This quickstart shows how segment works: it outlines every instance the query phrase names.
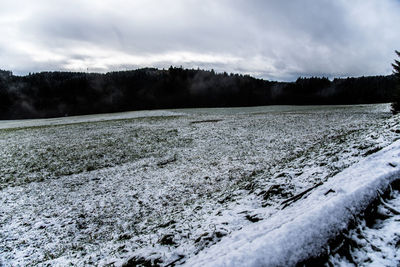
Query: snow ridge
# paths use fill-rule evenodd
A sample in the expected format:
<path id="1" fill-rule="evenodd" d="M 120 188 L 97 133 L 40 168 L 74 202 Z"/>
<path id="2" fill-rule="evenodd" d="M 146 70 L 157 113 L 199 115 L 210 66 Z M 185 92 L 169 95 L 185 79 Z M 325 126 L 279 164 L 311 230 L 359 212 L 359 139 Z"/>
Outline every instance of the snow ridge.
<path id="1" fill-rule="evenodd" d="M 395 180 L 400 178 L 400 139 L 383 150 L 366 158 L 333 177 L 319 187 L 306 198 L 293 204 L 269 219 L 245 227 L 241 230 L 224 239 L 219 243 L 201 252 L 196 256 L 191 258 L 186 262 L 186 266 L 291 266 L 310 258 L 317 257 L 329 252 L 328 241 L 334 238 L 348 227 L 349 222 L 356 216 L 365 210 L 370 203 L 376 199 L 379 191 L 383 191 Z"/>

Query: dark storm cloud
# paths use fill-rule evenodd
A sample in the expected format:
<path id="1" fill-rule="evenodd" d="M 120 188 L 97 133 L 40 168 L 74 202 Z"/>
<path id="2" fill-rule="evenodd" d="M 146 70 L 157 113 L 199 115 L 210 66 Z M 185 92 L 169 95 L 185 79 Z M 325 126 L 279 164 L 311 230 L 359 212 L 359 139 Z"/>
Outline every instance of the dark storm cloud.
<path id="1" fill-rule="evenodd" d="M 104 71 L 148 66 L 165 67 L 172 65 L 181 65 L 188 67 L 214 68 L 218 71 L 241 72 L 271 79 L 289 80 L 301 75 L 352 76 L 389 73 L 394 49 L 399 49 L 400 38 L 395 25 L 399 25 L 400 4 L 397 0 L 337 1 L 318 0 L 284 1 L 273 0 L 233 1 L 188 0 L 164 1 L 45 1 L 13 1 L 5 0 L 0 10 L 0 33 L 3 37 L 0 41 L 0 52 L 2 56 L 2 67 L 19 72 L 46 70 L 78 70 Z"/>

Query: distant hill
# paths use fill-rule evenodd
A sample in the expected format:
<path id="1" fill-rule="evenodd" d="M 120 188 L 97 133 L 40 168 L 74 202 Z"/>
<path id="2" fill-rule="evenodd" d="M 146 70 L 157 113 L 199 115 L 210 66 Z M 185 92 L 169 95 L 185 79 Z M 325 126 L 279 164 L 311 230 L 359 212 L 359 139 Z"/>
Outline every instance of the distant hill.
<path id="1" fill-rule="evenodd" d="M 105 74 L 93 73 L 61 72 L 44 72 L 20 76 L 15 76 L 9 71 L 0 70 L 0 119 L 14 119 L 41 118 L 150 109 L 202 107 L 222 107 L 291 104 L 302 105 L 379 103 L 391 102 L 396 82 L 394 75 L 384 76 L 376 76 L 329 80 L 325 78 L 300 78 L 293 82 L 279 82 L 257 79 L 247 75 L 216 73 L 212 71 L 177 68 L 172 67 L 167 70 L 161 70 L 153 68 L 146 68 L 129 71 L 110 72 Z"/>

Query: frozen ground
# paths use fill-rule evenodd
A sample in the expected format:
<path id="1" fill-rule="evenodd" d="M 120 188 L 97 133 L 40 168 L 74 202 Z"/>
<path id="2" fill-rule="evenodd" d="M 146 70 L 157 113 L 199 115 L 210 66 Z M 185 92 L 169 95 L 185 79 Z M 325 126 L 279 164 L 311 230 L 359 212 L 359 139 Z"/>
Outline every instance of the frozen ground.
<path id="1" fill-rule="evenodd" d="M 361 216 L 365 211 L 369 211 L 372 204 L 390 185 L 400 181 L 400 140 L 381 151 L 369 156 L 341 172 L 307 193 L 303 199 L 294 202 L 266 220 L 244 227 L 219 243 L 201 252 L 187 261 L 185 266 L 255 266 L 304 266 L 322 266 L 323 261 L 329 254 L 334 255 L 327 262 L 327 266 L 342 266 L 348 264 L 347 258 L 356 266 L 364 266 L 369 263 L 378 266 L 396 266 L 399 262 L 398 248 L 400 239 L 398 234 L 399 224 L 396 217 L 381 221 L 368 229 L 359 226 L 358 231 L 353 230 L 347 238 L 340 238 L 352 227 L 357 224 Z M 399 203 L 397 190 L 392 201 L 388 204 L 382 201 L 382 205 L 378 206 L 379 214 L 387 216 L 390 212 L 400 214 L 392 204 Z M 378 217 L 374 211 L 367 217 L 374 218 Z M 347 250 L 344 241 L 351 245 Z M 337 255 L 348 256 L 341 258 Z M 358 243 L 362 246 L 353 246 Z"/>
<path id="2" fill-rule="evenodd" d="M 381 199 L 381 202 L 377 208 L 377 211 L 372 222 L 362 219 L 358 224 L 356 228 L 351 230 L 346 236 L 343 243 L 343 247 L 332 253 L 327 262 L 326 266 L 399 266 L 400 262 L 400 196 L 399 187 L 397 190 L 393 190 L 388 200 Z"/>
<path id="3" fill-rule="evenodd" d="M 302 191 L 328 179 L 350 165 L 392 143 L 400 137 L 399 117 L 390 116 L 388 105 L 365 105 L 359 106 L 309 107 L 269 107 L 154 111 L 45 120 L 0 122 L 0 241 L 0 263 L 7 265 L 86 264 L 115 265 L 151 262 L 163 265 L 183 263 L 189 258 L 234 232 L 257 221 L 266 220 L 281 210 L 283 201 Z"/>

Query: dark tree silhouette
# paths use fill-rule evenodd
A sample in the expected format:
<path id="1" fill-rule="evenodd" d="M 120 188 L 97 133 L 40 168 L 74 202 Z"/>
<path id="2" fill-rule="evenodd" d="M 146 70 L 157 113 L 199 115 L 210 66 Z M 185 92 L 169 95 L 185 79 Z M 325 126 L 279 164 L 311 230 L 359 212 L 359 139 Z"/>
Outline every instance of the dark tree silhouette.
<path id="1" fill-rule="evenodd" d="M 309 78 L 300 78 L 295 82 L 279 82 L 257 79 L 248 75 L 231 74 L 197 69 L 187 69 L 171 67 L 167 70 L 161 70 L 154 68 L 146 68 L 128 71 L 110 72 L 105 74 L 65 72 L 47 72 L 35 73 L 24 76 L 15 76 L 9 71 L 0 71 L 0 119 L 18 119 L 51 117 L 150 109 L 201 107 L 224 107 L 281 104 L 309 105 L 332 104 L 388 103 L 393 101 L 396 84 L 396 75 L 382 76 L 376 76 L 330 80 L 326 78 L 313 77 Z M 395 69 L 400 66 L 396 60 Z"/>
<path id="2" fill-rule="evenodd" d="M 395 59 L 395 63 L 392 64 L 394 71 L 393 71 L 396 76 L 397 80 L 397 85 L 396 90 L 394 96 L 394 100 L 392 104 L 392 111 L 395 115 L 396 114 L 400 112 L 400 61 L 396 60 Z M 400 52 L 396 50 L 395 52 L 400 58 Z"/>

